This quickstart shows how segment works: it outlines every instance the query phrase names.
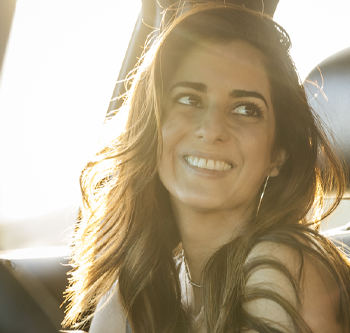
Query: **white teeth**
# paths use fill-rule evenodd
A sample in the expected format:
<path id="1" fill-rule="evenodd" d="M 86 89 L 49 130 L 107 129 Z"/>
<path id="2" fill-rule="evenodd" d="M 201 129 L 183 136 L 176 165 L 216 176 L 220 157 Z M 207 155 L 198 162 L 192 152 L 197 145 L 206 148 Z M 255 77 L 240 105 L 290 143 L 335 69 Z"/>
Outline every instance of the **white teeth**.
<path id="1" fill-rule="evenodd" d="M 193 164 L 195 159 L 195 157 L 193 156 L 188 156 L 188 160 L 190 164 Z"/>
<path id="2" fill-rule="evenodd" d="M 205 159 L 201 158 L 200 158 L 198 163 L 197 166 L 201 168 L 206 168 L 207 162 Z"/>
<path id="3" fill-rule="evenodd" d="M 193 166 L 196 166 L 200 168 L 212 170 L 222 171 L 226 171 L 232 168 L 233 167 L 229 164 L 223 161 L 215 161 L 211 159 L 207 160 L 203 158 L 200 158 L 192 156 L 185 156 L 185 159 L 187 163 Z"/>
<path id="4" fill-rule="evenodd" d="M 215 161 L 215 167 L 214 165 L 215 170 L 221 170 L 223 168 L 224 162 L 222 161 Z"/>
<path id="5" fill-rule="evenodd" d="M 207 163 L 206 167 L 208 168 L 206 169 L 214 170 L 215 164 L 214 160 L 208 160 Z"/>

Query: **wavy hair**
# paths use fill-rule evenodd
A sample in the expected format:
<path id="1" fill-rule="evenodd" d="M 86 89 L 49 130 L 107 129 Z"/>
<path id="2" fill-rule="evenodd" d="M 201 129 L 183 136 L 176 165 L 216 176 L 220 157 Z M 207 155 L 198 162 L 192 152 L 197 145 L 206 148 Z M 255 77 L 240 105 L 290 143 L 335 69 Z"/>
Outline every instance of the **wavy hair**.
<path id="1" fill-rule="evenodd" d="M 295 249 L 302 259 L 305 254 L 316 257 L 334 277 L 341 292 L 341 319 L 349 325 L 350 269 L 344 255 L 329 241 L 317 232 L 320 221 L 337 207 L 344 191 L 344 171 L 327 138 L 319 120 L 308 104 L 303 87 L 289 54 L 291 42 L 285 30 L 266 15 L 232 5 L 209 2 L 181 7 L 145 53 L 130 78 L 130 88 L 126 94 L 124 103 L 112 120 L 106 122 L 106 126 L 114 132 L 114 138 L 103 146 L 82 172 L 81 183 L 83 202 L 73 241 L 71 261 L 73 268 L 67 293 L 68 311 L 64 325 L 82 325 L 90 319 L 97 304 L 116 282 L 122 306 L 135 333 L 164 332 L 190 332 L 190 321 L 181 304 L 180 284 L 174 257 L 181 246 L 181 240 L 170 206 L 169 195 L 159 179 L 157 170 L 162 150 L 162 97 L 170 77 L 186 52 L 202 42 L 228 43 L 237 40 L 244 40 L 259 50 L 268 76 L 276 122 L 275 149 L 281 147 L 287 151 L 288 158 L 278 177 L 271 179 L 257 217 L 247 222 L 245 232 L 218 250 L 208 261 L 203 274 L 203 303 L 211 305 L 205 307 L 204 318 L 208 332 L 214 333 L 235 332 L 237 327 L 267 332 L 280 332 L 261 319 L 252 317 L 244 309 L 244 303 L 259 297 L 273 299 L 285 309 L 300 332 L 311 332 L 298 312 L 293 310 L 288 301 L 267 290 L 247 290 L 245 283 L 253 270 L 264 265 L 270 265 L 294 281 L 295 291 L 298 296 L 298 284 L 284 267 L 268 260 L 246 261 L 251 249 L 260 242 L 266 241 L 284 244 Z M 336 192 L 334 203 L 323 212 L 325 194 L 334 188 Z M 116 131 L 121 123 L 124 130 Z"/>

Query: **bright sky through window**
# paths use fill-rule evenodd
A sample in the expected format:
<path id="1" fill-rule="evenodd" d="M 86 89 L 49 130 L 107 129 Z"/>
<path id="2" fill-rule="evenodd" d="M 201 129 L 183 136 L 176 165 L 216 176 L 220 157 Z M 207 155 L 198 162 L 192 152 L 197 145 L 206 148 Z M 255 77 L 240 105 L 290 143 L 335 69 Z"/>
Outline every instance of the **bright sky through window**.
<path id="1" fill-rule="evenodd" d="M 292 43 L 291 55 L 300 74 L 301 79 L 304 80 L 311 70 L 327 57 L 345 48 L 350 47 L 350 40 L 349 36 L 350 30 L 350 21 L 349 17 L 350 9 L 350 0 L 295 0 L 291 1 L 285 0 L 280 0 L 274 18 L 275 21 L 285 28 L 291 37 Z"/>
<path id="2" fill-rule="evenodd" d="M 98 136 L 99 126 L 103 121 L 120 67 L 141 6 L 141 0 L 130 0 L 126 1 L 106 0 L 95 1 L 89 0 L 18 0 L 2 75 L 0 94 L 0 151 L 2 163 L 0 165 L 0 225 L 16 222 L 47 220 L 48 227 L 55 229 L 55 215 L 62 219 L 73 221 L 80 200 L 78 177 Z M 65 226 L 68 221 L 61 221 Z"/>

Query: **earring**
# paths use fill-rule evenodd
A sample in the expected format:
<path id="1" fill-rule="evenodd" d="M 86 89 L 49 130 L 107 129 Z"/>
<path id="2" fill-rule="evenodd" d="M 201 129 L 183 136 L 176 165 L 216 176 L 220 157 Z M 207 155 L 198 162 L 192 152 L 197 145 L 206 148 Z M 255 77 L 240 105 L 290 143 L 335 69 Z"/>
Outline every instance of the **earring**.
<path id="1" fill-rule="evenodd" d="M 271 174 L 269 174 L 266 179 L 263 189 L 259 202 L 256 214 L 255 218 L 256 217 L 257 217 L 261 204 L 263 197 L 265 193 L 266 188 L 270 175 Z"/>

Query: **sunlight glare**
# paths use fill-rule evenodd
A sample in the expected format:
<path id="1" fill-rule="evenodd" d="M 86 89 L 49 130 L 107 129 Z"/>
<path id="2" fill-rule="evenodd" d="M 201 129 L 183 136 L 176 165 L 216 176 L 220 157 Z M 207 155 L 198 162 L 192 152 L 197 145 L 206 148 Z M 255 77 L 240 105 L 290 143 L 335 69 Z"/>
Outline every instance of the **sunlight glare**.
<path id="1" fill-rule="evenodd" d="M 33 248 L 19 249 L 7 251 L 0 252 L 0 258 L 3 259 L 13 260 L 18 259 L 30 259 L 41 258 L 64 257 L 68 257 L 69 251 L 69 246 L 52 246 L 50 247 L 41 247 Z"/>
<path id="2" fill-rule="evenodd" d="M 1 144 L 0 153 L 3 161 L 0 165 L 0 224 L 21 221 L 62 209 L 70 210 L 80 204 L 79 174 L 91 154 L 105 116 L 123 58 L 141 6 L 140 0 L 117 1 L 111 0 L 92 1 L 88 0 L 18 0 L 3 70 L 0 94 L 0 136 Z"/>
<path id="3" fill-rule="evenodd" d="M 335 0 L 331 1 L 325 0 L 295 0 L 291 1 L 281 0 L 278 5 L 274 18 L 275 21 L 285 28 L 291 38 L 292 42 L 291 55 L 299 72 L 301 79 L 304 80 L 311 70 L 319 64 L 323 60 L 333 54 L 345 48 L 350 47 L 350 40 L 347 35 L 350 31 L 350 22 L 349 18 L 350 8 L 350 0 Z"/>

